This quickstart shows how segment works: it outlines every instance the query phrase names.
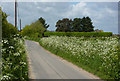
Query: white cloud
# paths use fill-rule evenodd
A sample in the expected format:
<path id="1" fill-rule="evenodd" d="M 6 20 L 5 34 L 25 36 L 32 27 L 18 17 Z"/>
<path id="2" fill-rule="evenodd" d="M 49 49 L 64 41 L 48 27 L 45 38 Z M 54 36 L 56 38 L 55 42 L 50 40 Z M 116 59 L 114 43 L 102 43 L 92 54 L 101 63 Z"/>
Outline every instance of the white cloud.
<path id="1" fill-rule="evenodd" d="M 62 16 L 64 17 L 65 16 L 72 18 L 74 17 L 78 17 L 79 15 L 79 17 L 83 16 L 81 17 L 85 16 L 89 16 L 97 20 L 94 21 L 98 22 L 96 21 L 105 18 L 103 17 L 112 16 L 110 17 L 116 16 L 117 11 L 113 10 L 109 8 L 105 7 L 101 9 L 96 9 L 98 8 L 95 9 L 92 8 L 97 6 L 97 3 L 95 6 L 91 7 L 88 5 L 89 3 L 84 2 L 80 2 L 76 4 L 73 4 L 71 7 L 70 5 L 71 9 L 66 11 L 66 12 L 61 15 Z M 101 7 L 97 7 L 99 8 Z"/>
<path id="2" fill-rule="evenodd" d="M 41 7 L 39 6 L 36 8 L 41 9 Z"/>
<path id="3" fill-rule="evenodd" d="M 46 7 L 44 10 L 45 12 L 49 12 L 53 10 L 53 8 L 51 7 Z"/>
<path id="4" fill-rule="evenodd" d="M 86 15 L 90 14 L 87 12 L 88 8 L 86 6 L 88 5 L 84 2 L 81 2 L 75 5 L 72 5 L 72 11 L 74 14 L 73 15 L 79 14 L 79 13 L 83 15 L 85 14 Z"/>
<path id="5" fill-rule="evenodd" d="M 116 14 L 116 11 L 109 8 L 105 8 L 106 11 L 111 14 Z"/>
<path id="6" fill-rule="evenodd" d="M 88 11 L 90 11 L 90 7 L 89 9 L 86 2 L 79 2 L 78 4 L 73 4 L 72 7 L 71 5 L 69 9 L 71 10 L 69 10 L 65 13 L 64 13 L 60 16 L 62 16 L 65 17 L 63 16 L 72 17 L 70 18 L 77 16 L 81 17 L 82 16 L 90 16 L 92 14 Z"/>
<path id="7" fill-rule="evenodd" d="M 53 10 L 53 7 L 47 7 L 43 8 L 39 6 L 37 7 L 40 11 L 41 10 L 45 12 L 49 12 Z"/>
<path id="8" fill-rule="evenodd" d="M 35 1 L 34 4 L 37 5 L 38 5 L 38 2 Z"/>
<path id="9" fill-rule="evenodd" d="M 69 9 L 64 13 L 60 16 L 65 17 L 73 18 L 78 17 L 82 18 L 84 16 L 89 16 L 92 20 L 93 24 L 95 27 L 96 28 L 102 29 L 106 31 L 113 31 L 114 33 L 117 32 L 118 25 L 116 24 L 118 24 L 117 21 L 118 21 L 117 18 L 118 15 L 116 14 L 118 13 L 117 10 L 115 10 L 104 5 L 103 6 L 101 9 L 101 5 L 97 5 L 100 3 L 98 3 L 95 5 L 91 7 L 92 6 L 88 3 L 84 2 L 80 2 L 76 4 L 73 4 L 71 7 L 70 5 L 71 9 Z"/>
<path id="10" fill-rule="evenodd" d="M 75 5 L 73 5 L 73 8 L 78 10 L 79 8 L 83 8 L 87 5 L 86 4 L 85 2 L 81 2 Z"/>

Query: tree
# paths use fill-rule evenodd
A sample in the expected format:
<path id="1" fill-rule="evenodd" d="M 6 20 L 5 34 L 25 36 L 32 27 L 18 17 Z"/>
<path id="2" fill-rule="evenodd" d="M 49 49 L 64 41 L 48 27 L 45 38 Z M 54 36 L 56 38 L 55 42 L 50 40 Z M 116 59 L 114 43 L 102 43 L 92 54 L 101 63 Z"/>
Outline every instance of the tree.
<path id="1" fill-rule="evenodd" d="M 46 30 L 44 31 L 47 31 L 47 28 L 50 26 L 45 23 L 45 18 L 44 20 L 41 16 L 39 19 L 39 20 L 43 25 Z"/>
<path id="2" fill-rule="evenodd" d="M 56 31 L 61 32 L 90 32 L 94 31 L 94 25 L 93 27 L 92 22 L 90 18 L 88 17 L 83 17 L 82 19 L 80 18 L 74 18 L 73 21 L 71 19 L 65 18 L 61 20 L 58 20 L 56 24 L 57 29 L 56 30 Z"/>
<path id="3" fill-rule="evenodd" d="M 56 31 L 61 32 L 71 32 L 72 28 L 72 20 L 67 18 L 65 18 L 61 20 L 58 20 L 57 24 L 56 22 L 56 27 L 57 27 Z"/>
<path id="4" fill-rule="evenodd" d="M 30 26 L 32 27 L 33 34 L 35 34 L 36 37 L 42 37 L 42 36 L 46 29 L 45 29 L 43 24 L 40 22 L 38 21 L 40 20 L 36 21 L 36 22 L 31 24 Z M 35 35 L 33 35 L 33 36 L 34 36 Z"/>
<path id="5" fill-rule="evenodd" d="M 29 36 L 30 37 L 32 33 L 33 33 L 31 29 L 33 29 L 30 27 L 32 26 L 26 25 L 21 32 L 22 35 L 25 36 Z"/>
<path id="6" fill-rule="evenodd" d="M 37 21 L 31 24 L 32 25 L 27 25 L 23 28 L 22 33 L 23 36 L 27 36 L 35 38 L 42 37 L 43 32 L 44 34 L 45 29 L 42 23 L 41 22 L 40 23 L 38 19 Z"/>
<path id="7" fill-rule="evenodd" d="M 90 18 L 88 17 L 83 17 L 81 23 L 83 33 L 84 32 L 90 32 L 94 31 L 94 25 L 93 27 L 92 22 Z"/>
<path id="8" fill-rule="evenodd" d="M 83 27 L 81 23 L 82 21 L 82 19 L 80 18 L 75 18 L 73 21 L 72 25 L 73 25 L 72 31 L 75 32 L 82 32 L 83 31 Z"/>

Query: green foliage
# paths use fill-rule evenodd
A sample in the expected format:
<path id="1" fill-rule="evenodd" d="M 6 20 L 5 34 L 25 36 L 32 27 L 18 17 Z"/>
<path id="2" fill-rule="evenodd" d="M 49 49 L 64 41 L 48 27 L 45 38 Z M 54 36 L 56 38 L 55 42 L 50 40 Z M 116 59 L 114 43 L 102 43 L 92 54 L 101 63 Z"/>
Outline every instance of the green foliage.
<path id="1" fill-rule="evenodd" d="M 42 23 L 40 22 L 39 21 L 39 20 L 35 22 L 30 25 L 26 25 L 23 29 L 21 33 L 23 36 L 33 37 L 36 38 L 40 37 L 41 39 L 43 32 L 44 34 L 45 29 Z"/>
<path id="2" fill-rule="evenodd" d="M 72 20 L 67 19 L 69 18 L 64 18 L 63 20 L 59 20 L 56 24 L 57 29 L 55 30 L 58 32 L 70 32 L 72 28 Z"/>
<path id="3" fill-rule="evenodd" d="M 40 38 L 31 37 L 25 36 L 24 35 L 24 39 L 34 41 L 39 42 Z"/>
<path id="4" fill-rule="evenodd" d="M 40 16 L 39 20 L 43 25 L 45 29 L 46 32 L 48 30 L 46 29 L 50 26 L 46 24 L 45 19 L 44 19 L 41 17 Z"/>
<path id="5" fill-rule="evenodd" d="M 18 33 L 17 35 L 11 36 L 11 38 L 7 40 L 2 40 L 2 75 L 0 77 L 2 81 L 14 81 L 14 79 L 19 79 L 21 81 L 27 81 L 28 79 L 28 66 L 26 58 L 26 53 L 24 45 L 24 41 Z"/>
<path id="6" fill-rule="evenodd" d="M 21 33 L 24 37 L 25 35 L 30 36 L 30 35 L 32 31 L 31 32 L 31 27 L 28 25 L 26 25 L 21 32 Z"/>
<path id="7" fill-rule="evenodd" d="M 82 32 L 83 29 L 81 25 L 82 19 L 80 18 L 75 18 L 73 21 L 73 26 L 72 31 L 77 32 Z"/>
<path id="8" fill-rule="evenodd" d="M 85 32 L 91 32 L 95 30 L 93 30 L 94 26 L 92 24 L 91 19 L 88 17 L 83 17 L 81 23 L 82 29 L 83 27 L 82 31 Z"/>
<path id="9" fill-rule="evenodd" d="M 89 37 L 103 37 L 112 36 L 112 32 L 46 32 L 45 31 L 44 36 L 69 36 L 82 37 L 80 36 Z"/>
<path id="10" fill-rule="evenodd" d="M 1 57 L 2 61 L 2 74 L 0 76 L 1 81 L 14 81 L 14 79 L 19 79 L 21 81 L 26 81 L 28 78 L 28 70 L 26 56 L 26 52 L 24 46 L 24 40 L 21 38 L 23 37 L 18 34 L 19 33 L 17 29 L 18 28 L 16 28 L 10 23 L 8 23 L 7 18 L 6 20 L 7 16 L 6 13 L 2 12 L 2 59 Z"/>
<path id="11" fill-rule="evenodd" d="M 8 23 L 7 18 L 6 20 L 7 16 L 6 13 L 2 12 L 2 37 L 3 39 L 6 38 L 8 39 L 11 35 L 14 35 L 18 33 L 17 28 L 16 28 L 10 23 Z"/>
<path id="12" fill-rule="evenodd" d="M 82 19 L 80 18 L 75 18 L 72 20 L 67 18 L 61 19 L 63 20 L 58 20 L 58 22 L 56 24 L 57 29 L 55 30 L 58 32 L 91 32 L 95 30 L 93 30 L 94 26 L 93 27 L 92 22 L 90 18 L 88 17 L 83 17 Z"/>

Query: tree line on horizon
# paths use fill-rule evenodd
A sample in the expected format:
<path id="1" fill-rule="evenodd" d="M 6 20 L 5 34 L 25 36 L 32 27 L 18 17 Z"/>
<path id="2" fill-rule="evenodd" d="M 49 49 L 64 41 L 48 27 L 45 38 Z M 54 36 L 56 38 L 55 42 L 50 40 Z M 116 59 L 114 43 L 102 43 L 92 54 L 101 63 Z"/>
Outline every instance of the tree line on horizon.
<path id="1" fill-rule="evenodd" d="M 85 17 L 81 18 L 75 18 L 72 20 L 73 19 L 63 18 L 62 20 L 58 20 L 56 24 L 57 30 L 56 28 L 56 32 L 90 32 L 94 31 L 94 27 L 92 21 L 89 17 Z"/>
<path id="2" fill-rule="evenodd" d="M 91 18 L 87 17 L 82 17 L 84 18 L 74 18 L 73 20 L 68 18 L 64 18 L 61 20 L 59 20 L 57 21 L 55 26 L 57 27 L 55 31 L 58 32 L 91 32 L 95 31 L 94 28 Z M 29 25 L 26 25 L 21 32 L 22 35 L 24 36 L 35 37 L 35 38 L 39 37 L 43 37 L 44 36 L 44 32 L 48 31 L 50 31 L 46 29 L 50 26 L 45 22 L 47 21 L 43 18 L 41 16 L 38 20 Z M 96 32 L 99 32 L 99 30 L 96 30 Z"/>

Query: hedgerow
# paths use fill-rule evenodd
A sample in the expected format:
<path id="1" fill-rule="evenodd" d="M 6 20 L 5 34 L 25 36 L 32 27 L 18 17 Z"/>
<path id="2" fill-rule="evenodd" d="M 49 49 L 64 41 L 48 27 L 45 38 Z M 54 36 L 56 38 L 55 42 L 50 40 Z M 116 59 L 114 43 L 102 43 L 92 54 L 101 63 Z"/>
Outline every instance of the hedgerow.
<path id="1" fill-rule="evenodd" d="M 0 79 L 3 81 L 15 81 L 17 78 L 17 81 L 24 81 L 28 80 L 28 68 L 26 57 L 26 53 L 24 45 L 24 41 L 22 37 L 23 36 L 20 36 L 18 31 L 17 28 L 15 28 L 12 24 L 8 23 L 7 18 L 6 20 L 7 16 L 6 13 L 2 12 L 1 8 L 0 7 L 0 11 L 2 14 L 2 39 L 0 39 L 0 48 L 2 47 L 2 49 L 1 48 L 0 50 L 2 50 L 2 56 L 1 60 L 0 62 L 2 66 L 1 67 L 2 73 L 1 71 Z"/>
<path id="2" fill-rule="evenodd" d="M 26 57 L 26 53 L 24 45 L 24 41 L 22 37 L 17 34 L 18 35 L 14 35 L 10 38 L 12 39 L 3 39 L 2 42 L 2 75 L 0 76 L 1 80 L 6 81 L 4 80 L 9 80 L 13 81 L 17 79 L 18 80 L 22 80 L 27 81 L 28 79 L 28 67 Z"/>
<path id="3" fill-rule="evenodd" d="M 82 37 L 82 36 L 87 37 L 105 37 L 112 36 L 112 32 L 44 32 L 44 36 L 69 36 Z"/>

